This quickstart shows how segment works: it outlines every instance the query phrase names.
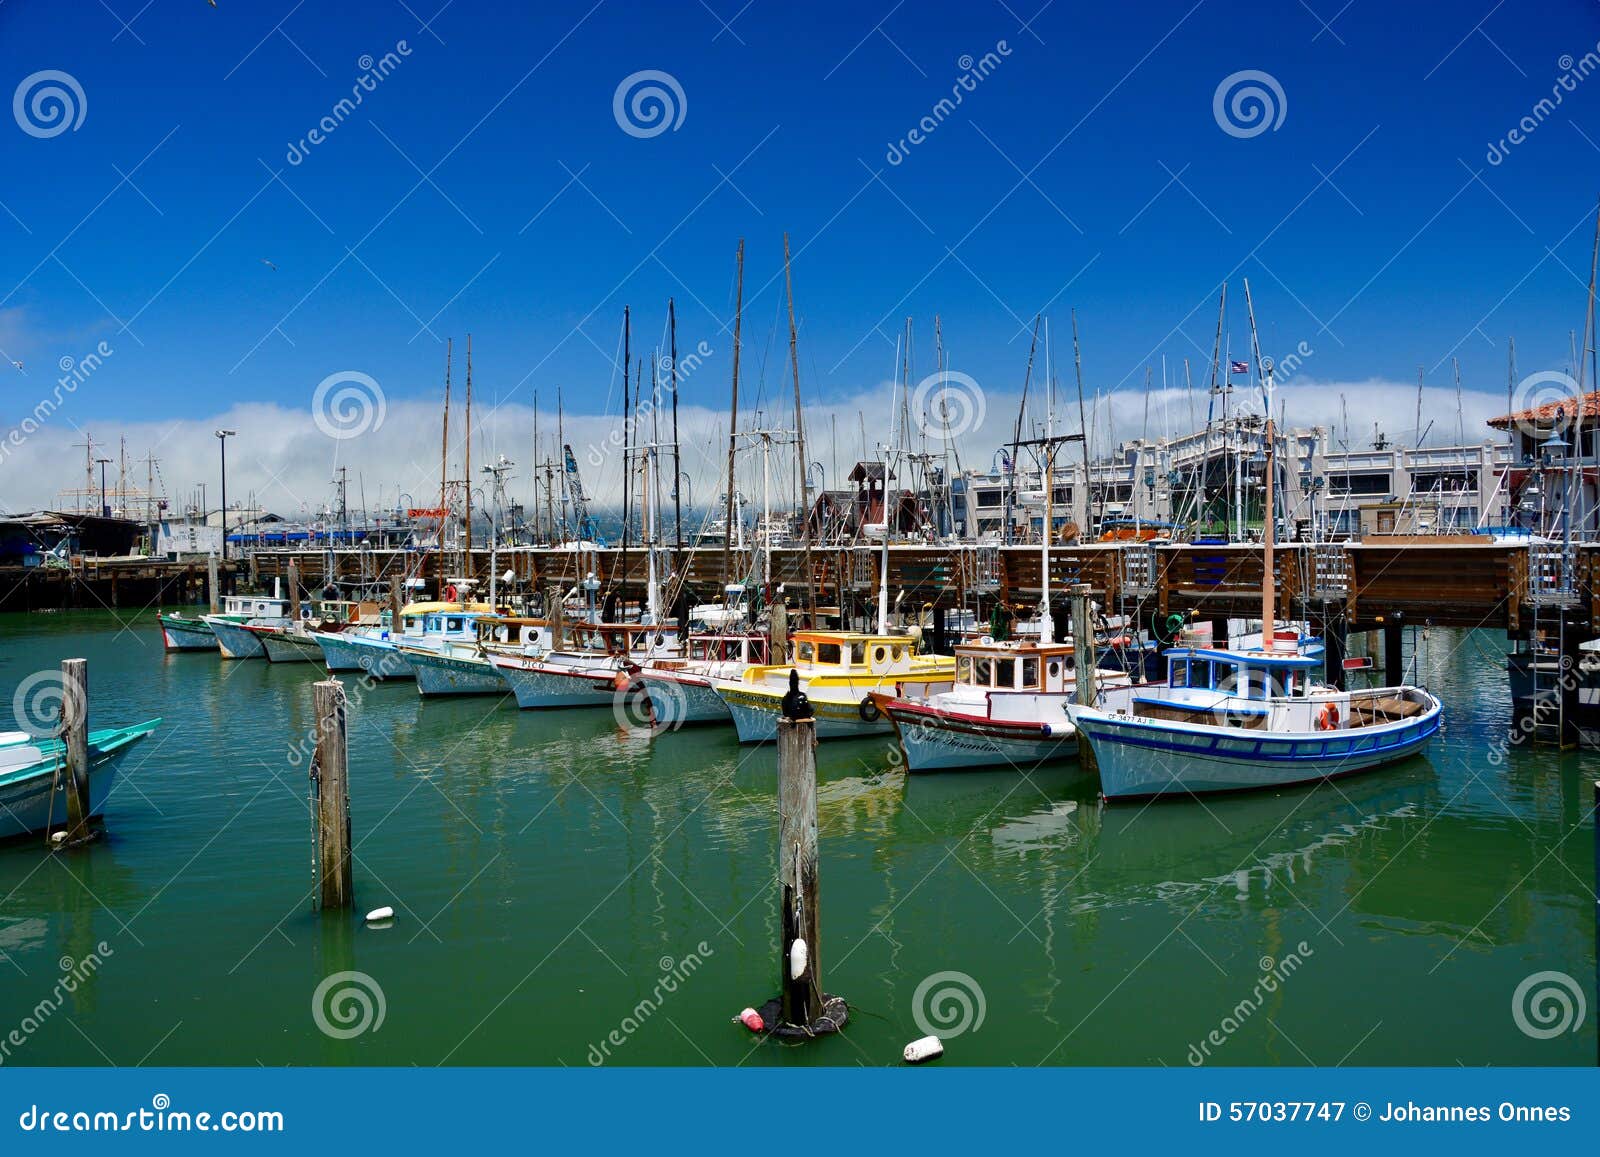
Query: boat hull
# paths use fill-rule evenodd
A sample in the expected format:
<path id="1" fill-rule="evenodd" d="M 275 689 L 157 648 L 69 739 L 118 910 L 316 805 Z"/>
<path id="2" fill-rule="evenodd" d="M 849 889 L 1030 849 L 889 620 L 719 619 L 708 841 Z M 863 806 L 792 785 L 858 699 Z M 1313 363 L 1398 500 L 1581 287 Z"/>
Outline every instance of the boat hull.
<path id="1" fill-rule="evenodd" d="M 267 633 L 260 636 L 265 656 L 272 663 L 312 662 L 321 663 L 323 658 L 321 649 L 313 636 L 284 633 Z"/>
<path id="2" fill-rule="evenodd" d="M 358 636 L 343 637 L 335 633 L 316 633 L 314 638 L 327 668 L 332 673 L 362 673 L 377 681 L 415 678 L 415 671 L 405 656 L 386 640 L 364 639 Z"/>
<path id="3" fill-rule="evenodd" d="M 686 725 L 726 723 L 731 721 L 730 709 L 707 680 L 702 677 L 686 677 L 644 669 L 636 677 L 643 685 L 650 699 L 652 716 L 657 726 L 666 730 Z"/>
<path id="4" fill-rule="evenodd" d="M 506 695 L 510 689 L 499 669 L 480 659 L 468 659 L 439 655 L 425 655 L 407 652 L 404 656 L 414 672 L 418 693 L 430 697 L 457 695 Z"/>
<path id="5" fill-rule="evenodd" d="M 781 713 L 781 696 L 751 692 L 738 687 L 717 687 L 717 691 L 731 714 L 741 744 L 771 743 L 776 740 L 777 722 Z M 815 733 L 817 739 L 865 738 L 892 733 L 894 725 L 880 711 L 872 718 L 864 717 L 860 702 L 839 702 L 810 698 L 810 705 L 816 722 Z"/>
<path id="6" fill-rule="evenodd" d="M 612 706 L 617 698 L 613 674 L 584 675 L 511 666 L 500 666 L 499 670 L 523 709 L 544 709 L 564 707 Z"/>
<path id="7" fill-rule="evenodd" d="M 64 827 L 67 821 L 65 792 L 59 789 L 56 765 L 61 759 L 59 741 L 50 745 L 55 755 L 35 771 L 0 771 L 0 840 L 9 840 Z M 158 721 L 136 727 L 91 736 L 88 782 L 90 818 L 99 818 L 114 786 L 118 763 L 128 750 L 148 735 Z"/>
<path id="8" fill-rule="evenodd" d="M 1078 745 L 1074 729 L 1068 724 L 1053 725 L 1041 723 L 1001 722 L 903 704 L 885 707 L 885 713 L 895 725 L 908 772 L 989 768 L 1008 768 L 1027 773 L 1042 764 L 1077 759 Z"/>
<path id="9" fill-rule="evenodd" d="M 239 623 L 228 622 L 209 617 L 206 621 L 211 627 L 222 657 L 228 659 L 265 658 L 265 652 L 260 636 Z"/>
<path id="10" fill-rule="evenodd" d="M 1283 788 L 1310 784 L 1370 770 L 1423 753 L 1440 728 L 1438 704 L 1412 720 L 1327 732 L 1277 734 L 1232 728 L 1176 724 L 1118 716 L 1088 710 L 1072 712 L 1083 758 L 1099 771 L 1102 794 L 1107 800 Z"/>
<path id="11" fill-rule="evenodd" d="M 165 649 L 169 652 L 217 651 L 219 647 L 218 641 L 210 625 L 202 619 L 192 619 L 181 616 L 161 615 L 160 620 Z"/>

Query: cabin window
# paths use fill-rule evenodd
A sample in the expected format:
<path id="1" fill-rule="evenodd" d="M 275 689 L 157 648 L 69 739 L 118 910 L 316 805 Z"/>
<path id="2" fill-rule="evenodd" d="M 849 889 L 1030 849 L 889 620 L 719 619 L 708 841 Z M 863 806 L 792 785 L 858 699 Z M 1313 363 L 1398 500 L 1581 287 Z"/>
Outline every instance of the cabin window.
<path id="1" fill-rule="evenodd" d="M 817 662 L 824 664 L 836 664 L 840 662 L 841 652 L 840 645 L 835 643 L 820 643 L 817 648 Z"/>
<path id="2" fill-rule="evenodd" d="M 957 658 L 957 681 L 964 683 L 972 683 L 973 661 L 971 657 L 963 655 Z"/>
<path id="3" fill-rule="evenodd" d="M 1049 675 L 1052 680 L 1059 678 L 1061 671 L 1061 663 L 1059 659 L 1051 659 L 1048 664 L 1047 669 Z"/>
<path id="4" fill-rule="evenodd" d="M 811 662 L 814 658 L 814 647 L 811 642 L 807 641 L 798 643 L 797 650 L 797 661 L 804 662 Z"/>
<path id="5" fill-rule="evenodd" d="M 1014 689 L 1016 685 L 1016 669 L 1017 665 L 1015 660 L 1003 660 L 997 663 L 997 686 Z"/>
<path id="6" fill-rule="evenodd" d="M 1169 685 L 1174 688 L 1181 688 L 1190 686 L 1190 664 L 1188 660 L 1174 660 L 1169 666 Z"/>
<path id="7" fill-rule="evenodd" d="M 851 644 L 850 653 L 850 662 L 854 665 L 858 666 L 865 663 L 865 656 L 866 650 L 865 643 L 859 641 Z"/>
<path id="8" fill-rule="evenodd" d="M 881 645 L 873 647 L 872 656 L 872 661 L 874 666 L 880 666 L 884 665 L 889 655 L 889 648 Z"/>
<path id="9" fill-rule="evenodd" d="M 447 620 L 446 630 L 453 632 L 458 632 L 462 630 L 463 624 L 463 620 L 459 618 L 451 618 Z"/>
<path id="10" fill-rule="evenodd" d="M 1021 687 L 1026 688 L 1037 688 L 1039 683 L 1039 660 L 1035 657 L 1027 657 L 1022 660 L 1022 680 Z"/>
<path id="11" fill-rule="evenodd" d="M 904 658 L 905 651 L 903 647 L 899 646 L 892 647 L 892 656 L 894 661 L 898 663 Z"/>
<path id="12" fill-rule="evenodd" d="M 981 686 L 994 686 L 994 676 L 995 662 L 992 658 L 984 657 L 975 660 L 975 671 L 974 684 Z"/>

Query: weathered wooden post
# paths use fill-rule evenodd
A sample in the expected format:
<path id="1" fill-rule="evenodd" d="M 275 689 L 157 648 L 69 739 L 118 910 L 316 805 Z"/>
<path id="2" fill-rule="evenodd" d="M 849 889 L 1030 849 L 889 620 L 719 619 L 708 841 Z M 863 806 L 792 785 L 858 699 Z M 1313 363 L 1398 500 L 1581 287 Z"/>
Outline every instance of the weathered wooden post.
<path id="1" fill-rule="evenodd" d="M 546 618 L 549 624 L 553 648 L 561 648 L 565 645 L 564 598 L 559 583 L 552 583 L 548 588 L 546 599 Z"/>
<path id="2" fill-rule="evenodd" d="M 60 711 L 62 734 L 66 757 L 67 830 L 66 843 L 70 845 L 81 843 L 91 838 L 89 823 L 91 812 L 89 779 L 88 712 L 88 686 L 87 659 L 73 658 L 61 662 L 62 695 Z"/>
<path id="3" fill-rule="evenodd" d="M 1387 685 L 1395 686 L 1404 680 L 1403 638 L 1404 623 L 1399 613 L 1384 619 L 1383 626 L 1384 658 L 1384 680 Z"/>
<path id="4" fill-rule="evenodd" d="M 402 584 L 403 580 L 399 577 L 391 577 L 390 584 L 390 631 L 392 635 L 398 636 L 402 629 L 402 621 L 403 597 Z"/>
<path id="5" fill-rule="evenodd" d="M 1092 587 L 1087 584 L 1074 584 L 1069 591 L 1074 649 L 1075 703 L 1092 707 L 1096 701 L 1095 670 L 1096 650 L 1091 611 Z"/>
<path id="6" fill-rule="evenodd" d="M 218 562 L 215 552 L 207 555 L 207 594 L 211 613 L 215 614 L 219 612 L 219 605 Z"/>
<path id="7" fill-rule="evenodd" d="M 290 618 L 298 621 L 300 612 L 300 579 L 298 563 L 296 559 L 292 558 L 288 561 L 287 571 L 288 593 Z"/>
<path id="8" fill-rule="evenodd" d="M 344 688 L 336 678 L 314 683 L 314 698 L 317 723 L 317 746 L 312 770 L 317 825 L 320 890 L 320 907 L 338 909 L 350 907 L 354 901 L 347 763 L 347 743 Z"/>
<path id="9" fill-rule="evenodd" d="M 759 1025 L 780 1036 L 801 1039 L 839 1031 L 848 1020 L 848 1008 L 844 998 L 824 993 L 820 976 L 818 834 L 815 754 L 815 719 L 807 697 L 799 690 L 797 673 L 790 671 L 790 684 L 777 725 L 779 828 L 780 947 L 781 995 L 761 1008 Z"/>
<path id="10" fill-rule="evenodd" d="M 787 657 L 788 626 L 786 604 L 780 599 L 769 608 L 769 663 L 783 663 Z"/>

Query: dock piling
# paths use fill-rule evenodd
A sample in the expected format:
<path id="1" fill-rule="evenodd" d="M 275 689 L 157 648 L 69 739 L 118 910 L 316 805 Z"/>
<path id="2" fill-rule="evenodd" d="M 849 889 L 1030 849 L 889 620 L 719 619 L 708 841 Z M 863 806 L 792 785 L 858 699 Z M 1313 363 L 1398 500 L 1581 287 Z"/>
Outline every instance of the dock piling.
<path id="1" fill-rule="evenodd" d="M 1069 591 L 1074 652 L 1075 702 L 1080 705 L 1093 706 L 1096 700 L 1096 691 L 1094 678 L 1096 651 L 1091 612 L 1091 586 L 1087 584 L 1074 584 Z"/>
<path id="2" fill-rule="evenodd" d="M 1401 615 L 1397 614 L 1385 618 L 1383 625 L 1384 665 L 1384 681 L 1390 685 L 1395 685 L 1404 680 L 1403 636 L 1404 624 Z"/>
<path id="3" fill-rule="evenodd" d="M 312 771 L 316 814 L 321 908 L 341 909 L 350 907 L 354 901 L 347 763 L 346 702 L 342 683 L 335 678 L 314 683 L 314 696 L 317 721 L 317 745 Z"/>
<path id="4" fill-rule="evenodd" d="M 780 950 L 781 995 L 761 1008 L 761 1018 L 776 1036 L 802 1039 L 839 1031 L 848 1020 L 848 1004 L 840 997 L 822 991 L 819 940 L 820 908 L 817 838 L 818 833 L 815 750 L 815 719 L 807 697 L 799 691 L 797 675 L 791 671 L 789 692 L 783 699 L 783 712 L 777 723 L 779 832 Z"/>
<path id="5" fill-rule="evenodd" d="M 88 708 L 88 682 L 87 659 L 73 658 L 61 662 L 62 696 L 60 708 L 62 735 L 66 757 L 67 832 L 66 842 L 69 847 L 92 838 L 89 826 L 91 807 L 89 783 Z"/>
<path id="6" fill-rule="evenodd" d="M 299 621 L 301 597 L 298 561 L 292 558 L 288 562 L 287 575 L 290 620 Z"/>
<path id="7" fill-rule="evenodd" d="M 209 602 L 210 613 L 215 614 L 219 612 L 220 603 L 219 596 L 218 561 L 215 553 L 209 553 L 207 557 L 207 595 Z"/>
<path id="8" fill-rule="evenodd" d="M 400 577 L 392 577 L 390 581 L 390 634 L 397 636 L 402 632 L 402 614 L 403 604 L 402 581 Z"/>

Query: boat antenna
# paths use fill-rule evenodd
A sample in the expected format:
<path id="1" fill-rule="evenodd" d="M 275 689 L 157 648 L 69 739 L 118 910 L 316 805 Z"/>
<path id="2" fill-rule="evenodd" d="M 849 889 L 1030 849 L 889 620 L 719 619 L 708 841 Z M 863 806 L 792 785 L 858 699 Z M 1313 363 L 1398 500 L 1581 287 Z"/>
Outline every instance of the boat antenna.
<path id="1" fill-rule="evenodd" d="M 726 588 L 730 565 L 730 550 L 734 529 L 735 505 L 734 499 L 735 479 L 735 460 L 737 437 L 739 374 L 740 368 L 743 270 L 744 262 L 744 238 L 739 239 L 736 257 L 736 300 L 734 316 L 731 399 L 725 515 L 721 574 L 725 601 L 727 596 Z M 725 623 L 728 608 L 724 605 Z"/>
<path id="2" fill-rule="evenodd" d="M 1249 285 L 1246 277 L 1244 284 L 1254 360 L 1263 386 L 1265 420 L 1264 441 L 1263 563 L 1262 584 L 1262 650 L 1271 653 L 1275 642 L 1275 580 L 1273 547 L 1275 526 L 1274 491 L 1274 450 L 1275 432 L 1272 412 L 1273 366 L 1271 360 L 1261 356 Z"/>

